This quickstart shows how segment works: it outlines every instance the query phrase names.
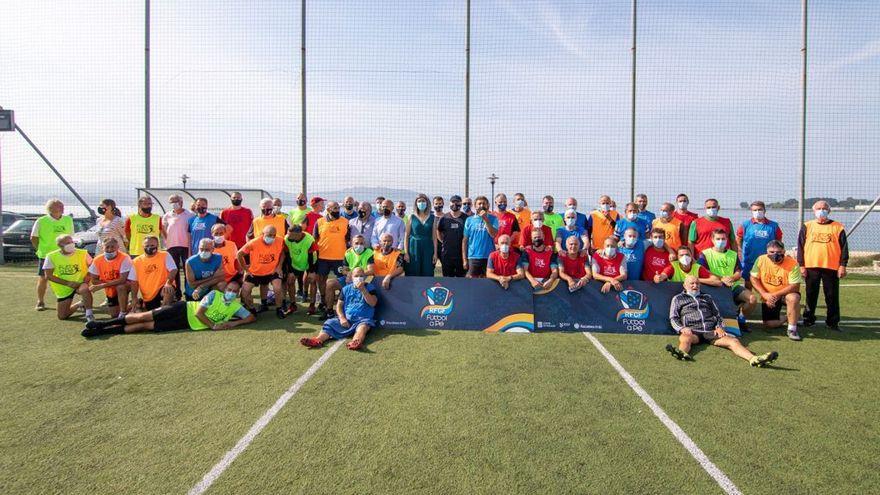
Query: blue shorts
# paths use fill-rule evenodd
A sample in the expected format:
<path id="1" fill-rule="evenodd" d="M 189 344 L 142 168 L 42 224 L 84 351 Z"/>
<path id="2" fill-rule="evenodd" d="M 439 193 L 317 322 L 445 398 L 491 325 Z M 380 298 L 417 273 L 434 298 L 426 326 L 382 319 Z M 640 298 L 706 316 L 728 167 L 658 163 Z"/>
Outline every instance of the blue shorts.
<path id="1" fill-rule="evenodd" d="M 349 320 L 350 324 L 349 329 L 342 326 L 338 318 L 332 318 L 325 321 L 321 330 L 335 339 L 340 339 L 348 337 L 354 334 L 359 325 L 365 323 L 371 328 L 375 326 L 375 321 L 372 319 Z"/>
<path id="2" fill-rule="evenodd" d="M 739 295 L 747 288 L 743 285 L 739 285 L 734 287 L 733 286 L 732 291 L 734 300 L 735 302 Z"/>

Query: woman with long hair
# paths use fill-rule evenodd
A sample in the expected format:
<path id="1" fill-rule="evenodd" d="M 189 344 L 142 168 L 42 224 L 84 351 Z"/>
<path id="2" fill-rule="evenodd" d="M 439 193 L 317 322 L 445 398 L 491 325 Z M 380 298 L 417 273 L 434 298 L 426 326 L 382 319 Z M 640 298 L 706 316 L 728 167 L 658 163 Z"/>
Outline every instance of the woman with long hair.
<path id="1" fill-rule="evenodd" d="M 435 249 L 436 227 L 435 216 L 429 208 L 430 202 L 427 195 L 419 193 L 414 202 L 414 212 L 410 217 L 410 222 L 406 225 L 405 238 L 406 253 L 405 257 L 406 263 L 405 272 L 407 276 L 434 276 L 434 267 L 436 263 L 436 253 Z"/>
<path id="2" fill-rule="evenodd" d="M 97 220 L 97 234 L 98 236 L 95 254 L 103 253 L 103 244 L 109 238 L 113 238 L 117 240 L 118 244 L 118 249 L 123 252 L 127 253 L 128 249 L 128 240 L 125 231 L 125 221 L 121 216 L 121 212 L 117 207 L 115 201 L 111 199 L 103 199 L 97 209 L 98 214 L 102 216 Z"/>

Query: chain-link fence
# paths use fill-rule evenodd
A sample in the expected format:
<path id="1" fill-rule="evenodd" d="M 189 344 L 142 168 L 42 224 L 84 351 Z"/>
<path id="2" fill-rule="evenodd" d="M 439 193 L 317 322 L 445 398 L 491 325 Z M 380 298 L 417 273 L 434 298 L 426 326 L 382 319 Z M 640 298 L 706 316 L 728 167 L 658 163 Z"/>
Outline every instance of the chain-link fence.
<path id="1" fill-rule="evenodd" d="M 798 225 L 802 148 L 805 142 L 805 198 L 827 197 L 840 203 L 835 216 L 851 226 L 880 189 L 880 1 L 810 0 L 805 20 L 802 1 L 635 2 L 631 1 L 393 0 L 334 1 L 152 0 L 148 2 L 17 0 L 0 3 L 0 61 L 0 105 L 15 110 L 18 125 L 90 205 L 110 196 L 127 208 L 134 203 L 136 186 L 179 187 L 185 174 L 192 188 L 265 189 L 289 204 L 305 183 L 309 193 L 338 198 L 348 193 L 367 201 L 380 194 L 411 202 L 417 192 L 489 194 L 488 175 L 497 174 L 496 192 L 524 192 L 533 205 L 545 194 L 579 199 L 582 211 L 592 208 L 600 194 L 611 194 L 622 208 L 632 190 L 649 194 L 652 209 L 686 191 L 697 209 L 707 197 L 718 197 L 726 214 L 738 222 L 749 216 L 739 205 L 764 199 L 792 242 Z M 0 133 L 3 210 L 39 213 L 46 198 L 56 196 L 75 207 L 75 199 L 19 133 Z M 853 250 L 880 251 L 880 213 L 872 213 L 852 239 Z M 806 28 L 807 64 L 802 56 Z"/>

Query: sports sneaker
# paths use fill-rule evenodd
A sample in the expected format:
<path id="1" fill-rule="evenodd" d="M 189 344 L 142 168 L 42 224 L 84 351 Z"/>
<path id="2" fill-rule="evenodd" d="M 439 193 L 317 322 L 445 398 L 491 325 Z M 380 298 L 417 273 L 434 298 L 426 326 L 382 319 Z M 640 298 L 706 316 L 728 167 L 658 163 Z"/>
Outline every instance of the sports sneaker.
<path id="1" fill-rule="evenodd" d="M 800 341 L 803 339 L 802 338 L 799 334 L 798 330 L 795 328 L 796 329 L 791 329 L 787 330 L 787 334 L 788 338 L 794 341 Z"/>
<path id="2" fill-rule="evenodd" d="M 314 303 L 310 303 L 307 310 L 307 315 L 313 315 L 317 313 L 317 310 Z"/>
<path id="3" fill-rule="evenodd" d="M 38 302 L 35 307 L 35 310 L 38 311 L 44 311 L 46 308 L 46 306 L 44 302 Z"/>
<path id="4" fill-rule="evenodd" d="M 286 318 L 287 314 L 284 307 L 278 307 L 276 310 L 276 314 L 277 318 L 282 319 Z"/>
<path id="5" fill-rule="evenodd" d="M 316 338 L 308 337 L 304 337 L 299 340 L 301 345 L 311 348 L 318 348 L 323 346 L 323 343 Z"/>
<path id="6" fill-rule="evenodd" d="M 778 352 L 772 351 L 773 352 L 766 353 L 759 356 L 754 356 L 750 361 L 750 365 L 753 367 L 764 367 L 770 364 L 778 358 Z"/>
<path id="7" fill-rule="evenodd" d="M 692 360 L 692 358 L 689 354 L 684 352 L 677 347 L 671 344 L 667 344 L 665 348 L 667 352 L 668 352 L 674 357 L 679 360 L 683 360 L 688 361 Z"/>
<path id="8" fill-rule="evenodd" d="M 259 313 L 265 312 L 269 310 L 269 305 L 267 304 L 261 304 L 257 310 L 258 314 Z"/>
<path id="9" fill-rule="evenodd" d="M 94 315 L 88 314 L 85 317 L 87 324 L 90 322 L 94 322 L 95 320 Z"/>

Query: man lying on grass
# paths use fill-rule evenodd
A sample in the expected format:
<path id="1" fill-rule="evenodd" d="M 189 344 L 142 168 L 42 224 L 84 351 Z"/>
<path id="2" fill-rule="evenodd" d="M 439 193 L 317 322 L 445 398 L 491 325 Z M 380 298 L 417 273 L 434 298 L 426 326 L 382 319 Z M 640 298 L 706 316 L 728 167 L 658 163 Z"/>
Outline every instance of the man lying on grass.
<path id="1" fill-rule="evenodd" d="M 299 341 L 302 345 L 312 348 L 321 347 L 329 339 L 342 339 L 353 335 L 352 341 L 346 345 L 351 350 L 357 350 L 362 347 L 367 333 L 375 324 L 373 318 L 377 301 L 376 290 L 373 284 L 366 282 L 364 268 L 357 267 L 352 270 L 352 281 L 343 287 L 335 308 L 337 317 L 326 320 L 321 330 L 316 337 L 304 337 Z"/>
<path id="2" fill-rule="evenodd" d="M 670 319 L 673 329 L 679 333 L 679 344 L 677 348 L 670 344 L 665 347 L 678 360 L 693 360 L 689 353 L 692 344 L 705 343 L 731 350 L 734 354 L 746 360 L 754 367 L 762 367 L 772 362 L 778 357 L 778 353 L 774 351 L 758 356 L 754 354 L 734 336 L 726 333 L 723 327 L 723 319 L 717 306 L 710 295 L 700 292 L 700 283 L 697 277 L 693 275 L 688 275 L 683 282 L 684 291 L 674 296 L 670 309 Z"/>
<path id="3" fill-rule="evenodd" d="M 255 316 L 243 307 L 239 299 L 240 286 L 238 280 L 232 280 L 226 285 L 225 292 L 214 290 L 207 294 L 199 301 L 178 301 L 168 306 L 163 306 L 148 312 L 133 313 L 109 320 L 88 322 L 82 334 L 85 338 L 108 334 L 119 334 L 152 331 L 159 332 L 179 330 L 223 330 L 256 321 Z"/>

